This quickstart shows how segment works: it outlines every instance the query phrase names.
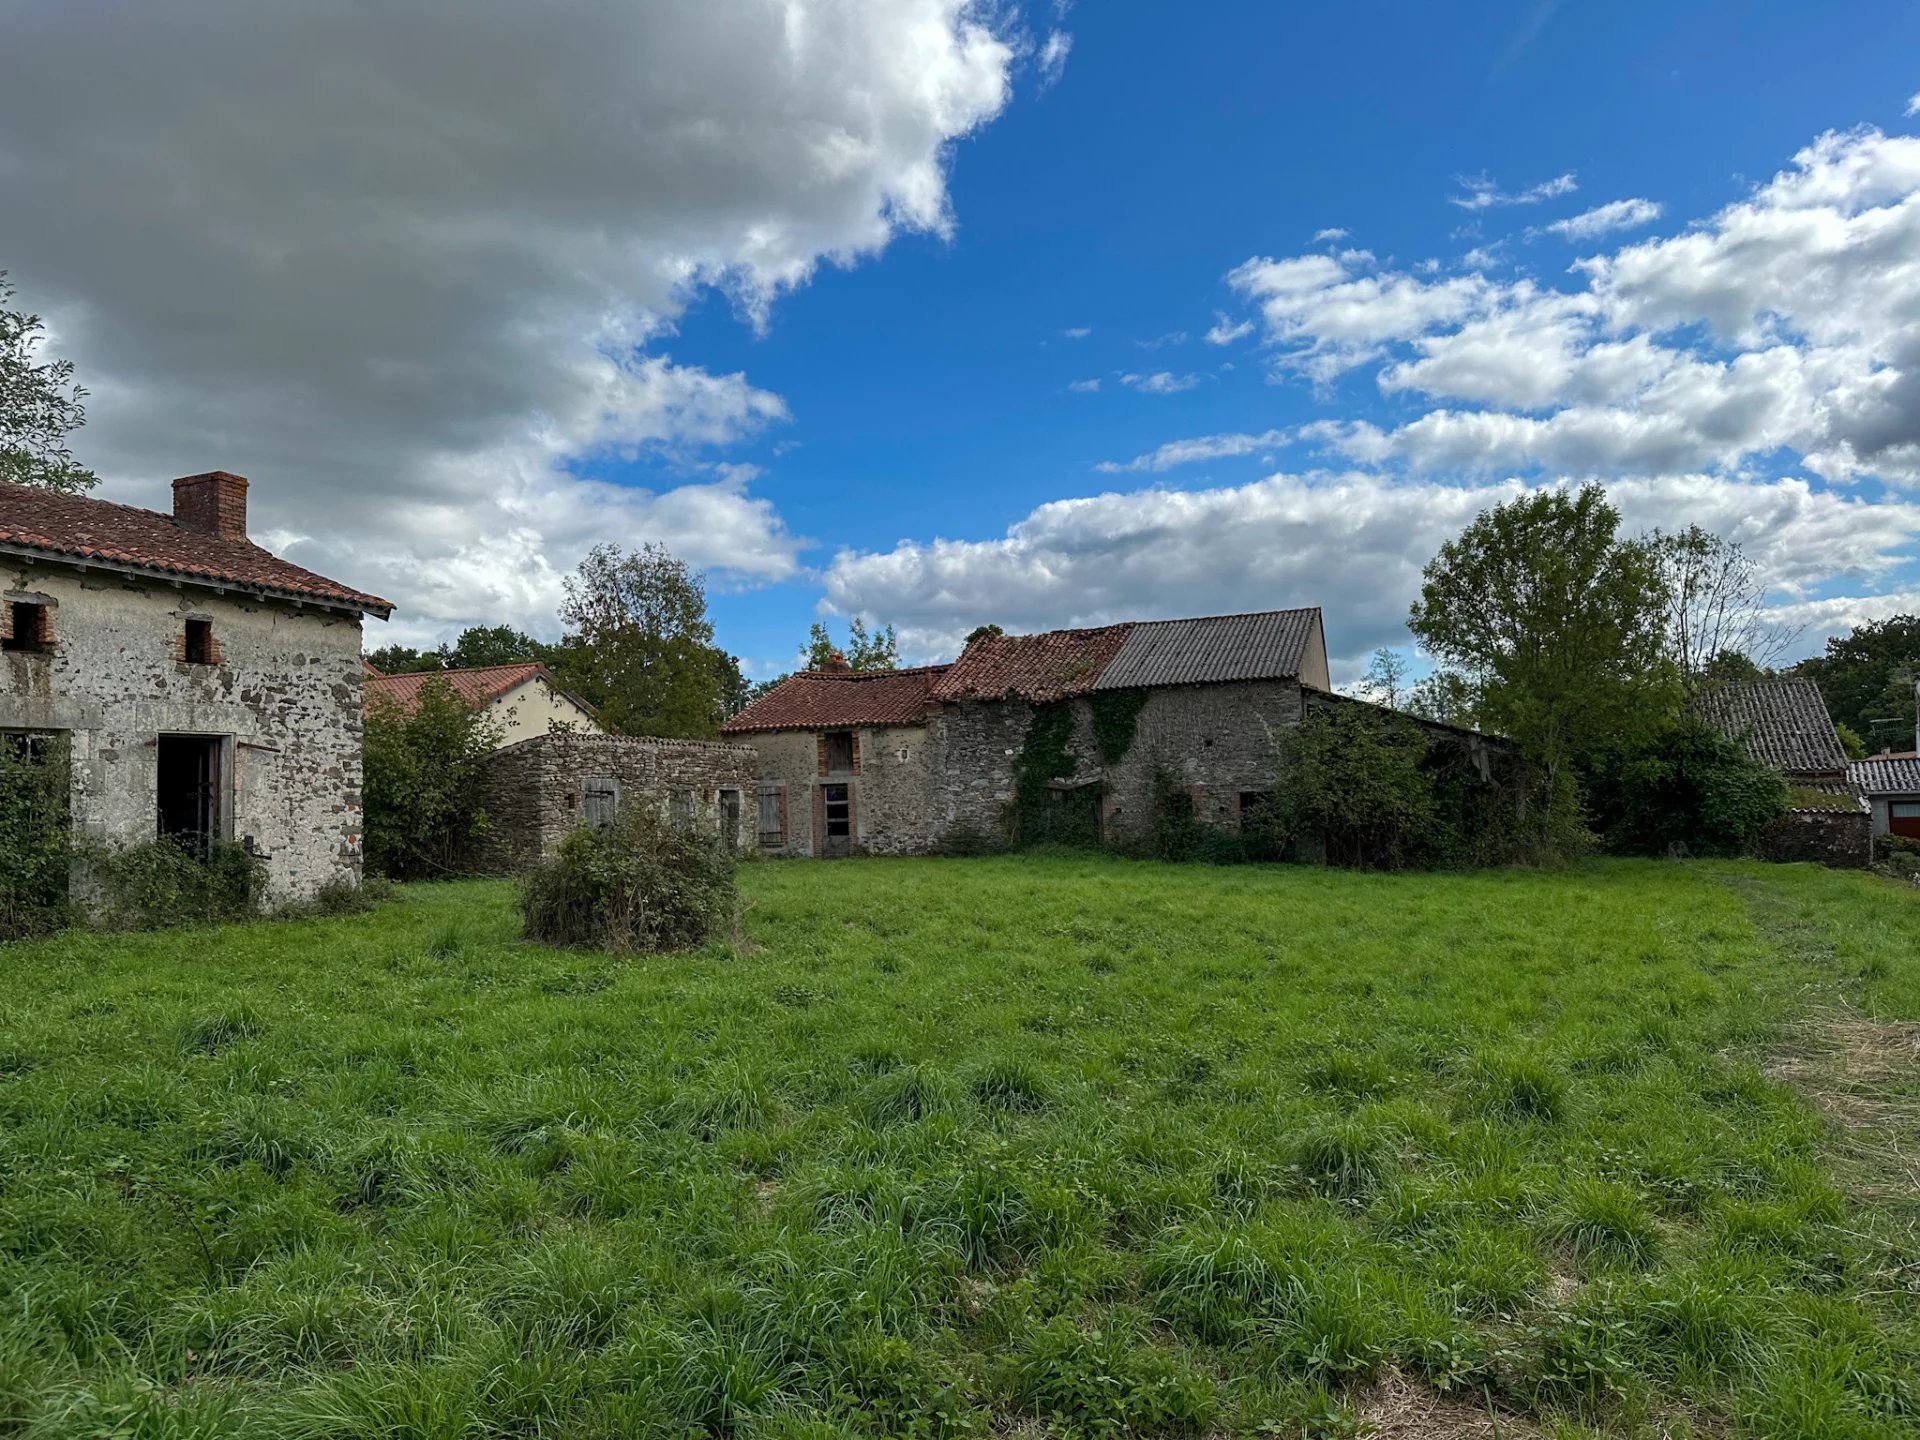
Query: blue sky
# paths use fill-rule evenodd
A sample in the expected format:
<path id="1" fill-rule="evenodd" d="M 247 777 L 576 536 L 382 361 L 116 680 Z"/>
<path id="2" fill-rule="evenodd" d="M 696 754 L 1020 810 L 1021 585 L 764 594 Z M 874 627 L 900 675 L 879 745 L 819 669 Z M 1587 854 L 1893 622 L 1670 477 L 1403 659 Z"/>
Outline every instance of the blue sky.
<path id="1" fill-rule="evenodd" d="M 291 555 L 402 603 L 391 638 L 425 640 L 498 619 L 550 634 L 560 578 L 589 542 L 661 540 L 711 571 L 720 638 L 757 675 L 782 670 L 817 615 L 897 622 L 912 658 L 935 658 L 983 620 L 1014 628 L 1320 603 L 1340 678 L 1376 644 L 1398 644 L 1420 563 L 1476 510 L 1528 484 L 1605 480 L 1635 528 L 1699 520 L 1749 546 L 1801 651 L 1857 620 L 1918 605 L 1920 330 L 1920 9 L 1899 4 L 1039 5 L 988 10 L 956 0 L 820 0 L 787 24 L 762 0 L 684 8 L 577 5 L 529 35 L 505 4 L 412 24 L 195 0 L 106 29 L 49 2 L 0 72 L 0 135 L 27 201 L 0 258 L 94 384 L 92 458 L 120 497 L 150 501 L 168 474 L 222 464 L 254 475 L 258 529 Z M 61 128 L 27 117 L 37 76 L 106 47 L 129 61 L 91 66 Z M 172 46 L 223 77 L 218 93 L 140 87 Z M 77 161 L 128 147 L 126 176 Z"/>

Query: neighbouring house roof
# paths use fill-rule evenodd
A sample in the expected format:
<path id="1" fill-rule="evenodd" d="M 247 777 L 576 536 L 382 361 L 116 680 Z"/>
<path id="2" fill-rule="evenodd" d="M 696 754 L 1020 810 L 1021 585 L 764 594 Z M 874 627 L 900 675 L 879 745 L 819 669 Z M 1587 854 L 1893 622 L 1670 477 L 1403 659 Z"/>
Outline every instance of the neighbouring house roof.
<path id="1" fill-rule="evenodd" d="M 1298 677 L 1320 612 L 1313 607 L 1288 610 L 1134 624 L 1123 646 L 1092 687 L 1099 690 Z"/>
<path id="2" fill-rule="evenodd" d="M 734 734 L 759 731 L 840 729 L 861 726 L 907 726 L 924 724 L 935 684 L 950 667 L 938 665 L 891 671 L 806 671 L 790 676 L 723 724 L 722 733 Z"/>
<path id="3" fill-rule="evenodd" d="M 1848 780 L 1857 789 L 1868 795 L 1905 795 L 1920 794 L 1920 759 L 1909 757 L 1875 757 L 1848 763 L 1847 769 Z"/>
<path id="4" fill-rule="evenodd" d="M 1087 693 L 1124 645 L 1135 626 L 1120 624 L 1092 629 L 1067 629 L 1020 636 L 986 634 L 973 639 L 935 687 L 935 698 L 944 701 L 967 699 L 999 700 L 1013 698 L 1041 703 Z"/>
<path id="5" fill-rule="evenodd" d="M 169 514 L 35 487 L 0 482 L 0 549 L 44 555 L 77 563 L 95 562 L 105 566 L 356 609 L 385 618 L 394 608 L 388 601 L 335 582 L 283 560 L 241 536 L 213 535 L 182 526 Z"/>
<path id="6" fill-rule="evenodd" d="M 438 670 L 390 675 L 381 674 L 368 665 L 364 685 L 367 702 L 380 701 L 393 704 L 408 712 L 417 707 L 423 687 L 434 679 L 445 682 L 459 699 L 476 707 L 493 701 L 534 680 L 544 680 L 552 690 L 591 714 L 593 708 L 559 687 L 545 666 L 534 661 L 501 666 Z"/>
<path id="7" fill-rule="evenodd" d="M 1789 775 L 1803 774 L 1844 776 L 1848 761 L 1820 692 L 1811 678 L 1782 676 L 1726 685 L 1703 693 L 1695 702 L 1698 713 L 1713 726 L 1744 744 L 1756 761 Z"/>

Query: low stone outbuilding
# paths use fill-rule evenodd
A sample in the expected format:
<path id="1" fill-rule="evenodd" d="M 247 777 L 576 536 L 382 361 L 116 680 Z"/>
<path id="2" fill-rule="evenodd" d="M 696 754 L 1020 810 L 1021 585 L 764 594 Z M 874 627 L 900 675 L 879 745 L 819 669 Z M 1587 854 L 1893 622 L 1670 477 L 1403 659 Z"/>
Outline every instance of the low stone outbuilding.
<path id="1" fill-rule="evenodd" d="M 1779 772 L 1790 787 L 1789 809 L 1761 839 L 1762 858 L 1780 861 L 1814 861 L 1846 869 L 1868 865 L 1871 851 L 1871 823 L 1868 809 L 1849 781 L 1849 763 L 1821 693 L 1812 678 L 1779 676 L 1718 687 L 1702 694 L 1695 703 L 1700 716 L 1743 745 L 1757 762 Z"/>
<path id="2" fill-rule="evenodd" d="M 564 837 L 580 825 L 608 823 L 626 807 L 645 804 L 666 820 L 715 837 L 732 850 L 743 844 L 747 797 L 753 792 L 755 751 L 737 744 L 555 731 L 513 743 L 493 752 L 484 763 L 480 798 L 489 823 L 478 848 L 477 867 L 488 873 L 511 875 L 524 872 L 555 851 Z"/>
<path id="3" fill-rule="evenodd" d="M 390 614 L 388 602 L 283 561 L 248 538 L 246 478 L 219 471 L 174 480 L 171 514 L 0 482 L 0 742 L 29 757 L 63 749 L 70 763 L 70 818 L 79 836 L 117 849 L 166 837 L 203 853 L 216 841 L 243 845 L 263 864 L 269 900 L 299 899 L 360 877 L 362 835 L 362 620 Z"/>
<path id="4" fill-rule="evenodd" d="M 1042 632 L 1024 636 L 979 634 L 953 664 L 892 672 L 812 671 L 791 677 L 727 723 L 723 732 L 756 750 L 758 846 L 768 853 L 829 857 L 859 852 L 905 854 L 993 845 L 1035 834 L 1124 845 L 1149 841 L 1168 787 L 1185 793 L 1201 821 L 1234 829 L 1273 787 L 1277 734 L 1302 719 L 1306 695 L 1329 690 L 1322 620 L 1317 608 Z"/>

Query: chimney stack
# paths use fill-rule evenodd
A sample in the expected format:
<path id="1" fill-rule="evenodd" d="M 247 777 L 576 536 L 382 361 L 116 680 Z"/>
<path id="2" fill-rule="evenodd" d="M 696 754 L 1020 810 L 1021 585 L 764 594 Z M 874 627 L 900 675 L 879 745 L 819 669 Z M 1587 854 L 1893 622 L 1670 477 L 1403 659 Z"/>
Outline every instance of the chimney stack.
<path id="1" fill-rule="evenodd" d="M 173 484 L 173 519 L 182 528 L 222 538 L 243 540 L 247 538 L 247 479 L 221 470 L 174 479 Z"/>

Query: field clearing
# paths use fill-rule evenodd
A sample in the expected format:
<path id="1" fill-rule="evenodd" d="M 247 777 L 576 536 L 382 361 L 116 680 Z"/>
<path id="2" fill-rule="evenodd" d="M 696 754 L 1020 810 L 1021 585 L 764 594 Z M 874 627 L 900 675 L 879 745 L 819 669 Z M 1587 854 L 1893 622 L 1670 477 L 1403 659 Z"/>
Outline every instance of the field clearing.
<path id="1" fill-rule="evenodd" d="M 0 951 L 0 1434 L 370 1436 L 1353 1434 L 1354 1414 L 1392 1435 L 1603 1433 L 1898 1436 L 1920 1429 L 1920 1211 L 1909 1166 L 1920 1112 L 1920 895 L 1868 876 L 1759 865 L 1598 862 L 1567 871 L 1408 876 L 1025 857 L 745 866 L 745 942 L 673 959 L 621 961 L 522 946 L 510 888 L 485 882 L 415 888 L 369 916 L 130 937 L 75 935 Z"/>

